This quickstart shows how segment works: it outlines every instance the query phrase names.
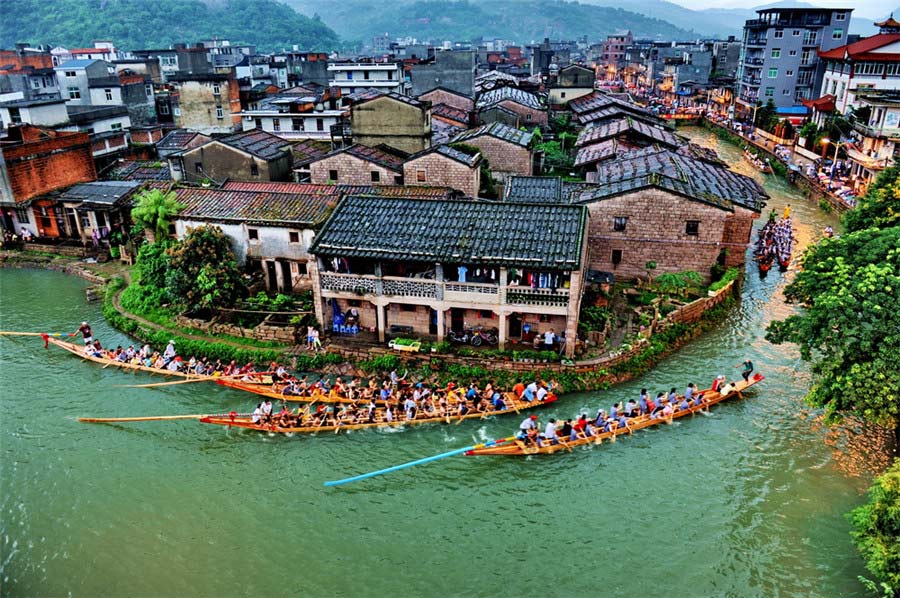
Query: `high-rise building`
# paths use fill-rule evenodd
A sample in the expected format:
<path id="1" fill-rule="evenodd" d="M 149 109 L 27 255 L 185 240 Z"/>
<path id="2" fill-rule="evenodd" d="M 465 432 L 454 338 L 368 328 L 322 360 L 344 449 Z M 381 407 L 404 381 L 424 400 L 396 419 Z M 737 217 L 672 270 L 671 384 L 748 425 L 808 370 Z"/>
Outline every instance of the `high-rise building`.
<path id="1" fill-rule="evenodd" d="M 819 50 L 826 51 L 846 43 L 852 9 L 794 8 L 773 8 L 756 11 L 759 17 L 745 22 L 740 63 L 738 71 L 736 111 L 748 115 L 760 103 L 765 104 L 771 98 L 781 113 L 788 114 L 795 107 L 800 110 L 802 100 L 816 97 L 824 75 L 817 54 Z"/>

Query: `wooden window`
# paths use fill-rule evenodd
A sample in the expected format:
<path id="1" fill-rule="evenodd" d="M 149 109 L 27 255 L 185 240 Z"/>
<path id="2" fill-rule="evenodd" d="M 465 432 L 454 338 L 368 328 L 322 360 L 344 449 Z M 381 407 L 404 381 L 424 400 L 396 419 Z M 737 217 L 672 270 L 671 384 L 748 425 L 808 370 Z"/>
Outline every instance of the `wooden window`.
<path id="1" fill-rule="evenodd" d="M 427 181 L 427 174 L 425 169 L 417 169 L 416 172 L 416 178 L 417 182 L 423 183 Z"/>
<path id="2" fill-rule="evenodd" d="M 623 256 L 623 251 L 619 249 L 613 249 L 611 255 L 611 260 L 614 265 L 617 265 L 622 262 Z"/>
<path id="3" fill-rule="evenodd" d="M 14 208 L 15 212 L 17 221 L 21 224 L 25 224 L 30 223 L 29 210 L 28 208 Z"/>
<path id="4" fill-rule="evenodd" d="M 627 223 L 628 217 L 614 217 L 613 222 L 613 230 L 617 232 L 622 232 L 626 230 Z"/>
<path id="5" fill-rule="evenodd" d="M 699 231 L 700 221 L 693 220 L 686 221 L 685 234 L 695 236 L 699 235 Z"/>
<path id="6" fill-rule="evenodd" d="M 371 171 L 370 176 L 371 174 L 371 182 L 376 183 L 380 182 L 380 173 L 377 171 Z"/>
<path id="7" fill-rule="evenodd" d="M 289 242 L 293 244 L 298 244 L 300 241 L 300 233 L 296 231 L 289 231 Z"/>
<path id="8" fill-rule="evenodd" d="M 280 119 L 275 117 L 272 121 L 273 131 L 277 132 L 281 130 L 281 126 Z"/>
<path id="9" fill-rule="evenodd" d="M 302 118 L 292 118 L 292 130 L 298 132 L 304 130 L 304 124 Z"/>
<path id="10" fill-rule="evenodd" d="M 338 182 L 338 171 L 335 169 L 331 169 L 333 170 L 329 170 L 329 175 L 328 177 L 330 181 Z"/>
<path id="11" fill-rule="evenodd" d="M 248 229 L 248 236 L 249 240 L 259 240 L 259 234 L 258 229 Z"/>

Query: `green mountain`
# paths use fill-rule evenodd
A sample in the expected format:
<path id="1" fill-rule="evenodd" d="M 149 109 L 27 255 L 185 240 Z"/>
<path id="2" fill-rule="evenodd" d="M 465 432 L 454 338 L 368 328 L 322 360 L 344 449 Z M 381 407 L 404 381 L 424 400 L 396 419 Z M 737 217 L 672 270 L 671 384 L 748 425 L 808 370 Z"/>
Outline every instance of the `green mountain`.
<path id="1" fill-rule="evenodd" d="M 346 39 L 369 41 L 372 36 L 388 32 L 393 36 L 411 36 L 419 39 L 450 40 L 465 40 L 480 37 L 497 37 L 527 43 L 549 37 L 555 39 L 572 39 L 586 35 L 592 40 L 599 40 L 616 31 L 629 29 L 637 36 L 668 39 L 690 39 L 697 35 L 661 20 L 620 9 L 559 0 L 493 0 L 486 2 L 420 0 L 416 1 L 398 0 L 388 3 L 377 0 L 282 0 L 302 13 L 321 15 L 321 19 Z"/>
<path id="2" fill-rule="evenodd" d="M 0 48 L 11 48 L 16 42 L 45 43 L 70 47 L 90 47 L 94 40 L 111 40 L 122 49 L 139 49 L 167 47 L 176 42 L 194 42 L 215 37 L 237 43 L 253 43 L 262 51 L 290 48 L 294 43 L 304 49 L 334 49 L 339 43 L 336 33 L 319 20 L 301 15 L 282 3 L 271 0 L 225 0 L 209 3 L 193 0 L 0 0 Z"/>

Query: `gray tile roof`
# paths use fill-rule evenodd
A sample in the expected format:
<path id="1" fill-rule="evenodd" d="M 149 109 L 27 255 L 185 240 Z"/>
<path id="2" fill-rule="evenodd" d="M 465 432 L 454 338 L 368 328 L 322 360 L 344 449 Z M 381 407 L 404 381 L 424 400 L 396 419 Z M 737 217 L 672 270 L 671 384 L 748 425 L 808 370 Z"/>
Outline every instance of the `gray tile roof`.
<path id="1" fill-rule="evenodd" d="M 624 135 L 630 139 L 635 140 L 642 139 L 650 142 L 662 144 L 673 149 L 680 147 L 685 144 L 686 140 L 663 128 L 650 125 L 642 121 L 627 116 L 604 122 L 587 128 L 580 133 L 576 142 L 576 147 L 581 147 L 598 143 Z"/>
<path id="2" fill-rule="evenodd" d="M 479 96 L 475 106 L 479 110 L 498 104 L 504 101 L 511 101 L 529 108 L 540 110 L 544 108 L 539 97 L 536 95 L 518 88 L 506 86 L 486 91 Z"/>
<path id="3" fill-rule="evenodd" d="M 436 118 L 432 118 L 431 124 L 432 134 L 432 143 L 437 144 L 444 144 L 449 143 L 455 137 L 466 130 L 466 127 L 453 125 L 443 120 Z"/>
<path id="4" fill-rule="evenodd" d="M 174 189 L 177 201 L 187 206 L 176 217 L 180 219 L 245 222 L 263 225 L 294 225 L 311 226 L 324 219 L 335 198 L 328 195 L 310 195 L 291 193 L 278 193 L 251 191 L 233 191 L 217 189 L 183 187 Z"/>
<path id="5" fill-rule="evenodd" d="M 360 144 L 353 144 L 353 145 L 335 150 L 310 162 L 314 162 L 325 159 L 344 153 L 351 155 L 362 160 L 367 161 L 397 173 L 401 175 L 404 160 L 406 155 L 401 155 L 386 151 L 383 147 L 371 147 Z"/>
<path id="6" fill-rule="evenodd" d="M 171 181 L 171 174 L 167 162 L 149 161 L 124 161 L 118 163 L 109 171 L 108 175 L 109 179 L 127 181 Z"/>
<path id="7" fill-rule="evenodd" d="M 580 115 L 613 106 L 637 115 L 641 115 L 653 118 L 652 113 L 640 106 L 623 100 L 603 92 L 596 91 L 587 95 L 571 100 L 568 104 L 569 109 L 573 111 L 576 115 Z"/>
<path id="8" fill-rule="evenodd" d="M 275 135 L 259 129 L 253 129 L 215 140 L 225 145 L 240 150 L 260 159 L 268 161 L 279 159 L 290 155 L 290 143 Z"/>
<path id="9" fill-rule="evenodd" d="M 579 148 L 575 158 L 574 166 L 579 167 L 592 164 L 600 161 L 615 157 L 619 150 L 619 143 L 614 139 L 610 139 L 601 142 L 588 145 Z"/>
<path id="10" fill-rule="evenodd" d="M 561 177 L 521 176 L 517 175 L 506 178 L 503 200 L 514 203 L 560 203 L 563 199 Z"/>
<path id="11" fill-rule="evenodd" d="M 729 210 L 733 209 L 732 205 L 737 204 L 757 212 L 761 210 L 768 196 L 761 186 L 753 179 L 716 165 L 669 150 L 655 147 L 649 147 L 634 151 L 622 153 L 616 159 L 600 163 L 597 169 L 595 184 L 573 195 L 573 202 L 586 203 L 648 187 L 660 187 L 691 198 Z"/>
<path id="12" fill-rule="evenodd" d="M 395 92 L 386 92 L 375 89 L 368 89 L 349 96 L 354 105 L 359 105 L 377 99 L 384 97 L 390 98 L 396 101 L 422 109 L 427 109 L 431 102 L 424 102 L 412 97 L 403 95 Z"/>
<path id="13" fill-rule="evenodd" d="M 452 143 L 464 143 L 468 140 L 484 135 L 486 135 L 524 147 L 528 147 L 531 143 L 533 137 L 532 133 L 513 128 L 499 122 L 495 122 L 481 127 L 463 132 L 452 139 Z"/>
<path id="14" fill-rule="evenodd" d="M 57 198 L 60 202 L 78 202 L 89 205 L 105 206 L 122 205 L 141 185 L 141 181 L 97 181 L 95 182 L 83 183 L 75 185 L 64 192 Z"/>
<path id="15" fill-rule="evenodd" d="M 436 153 L 463 164 L 470 168 L 474 167 L 481 161 L 482 157 L 480 153 L 472 155 L 447 145 L 437 145 L 412 155 L 406 161 L 411 162 L 419 158 L 432 153 Z"/>
<path id="16" fill-rule="evenodd" d="M 310 252 L 320 255 L 408 261 L 517 266 L 537 269 L 570 270 L 580 266 L 581 249 L 585 232 L 586 210 L 581 206 L 520 204 L 474 201 L 421 200 L 348 196 L 340 202 L 313 241 Z"/>
<path id="17" fill-rule="evenodd" d="M 199 133 L 182 129 L 175 129 L 164 136 L 156 145 L 157 149 L 170 150 L 180 150 L 186 147 L 188 143 L 196 137 Z"/>

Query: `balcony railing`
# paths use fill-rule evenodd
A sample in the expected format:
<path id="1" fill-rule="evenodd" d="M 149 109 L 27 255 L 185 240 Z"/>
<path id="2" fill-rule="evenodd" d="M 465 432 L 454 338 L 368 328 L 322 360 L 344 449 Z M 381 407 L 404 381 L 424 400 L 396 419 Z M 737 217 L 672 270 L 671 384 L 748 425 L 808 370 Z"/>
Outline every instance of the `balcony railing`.
<path id="1" fill-rule="evenodd" d="M 569 289 L 535 289 L 527 287 L 506 287 L 506 304 L 533 305 L 560 306 L 567 306 L 569 299 Z"/>
<path id="2" fill-rule="evenodd" d="M 764 59 L 762 58 L 755 57 L 751 58 L 746 58 L 744 62 L 747 65 L 760 66 L 764 64 Z"/>
<path id="3" fill-rule="evenodd" d="M 411 297 L 434 298 L 438 298 L 438 288 L 440 284 L 436 281 L 430 280 L 416 279 L 393 277 L 385 277 L 383 280 L 383 294 L 387 296 L 400 296 Z"/>

